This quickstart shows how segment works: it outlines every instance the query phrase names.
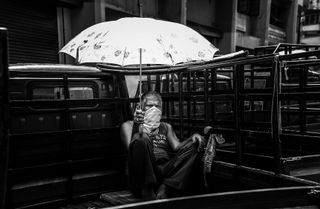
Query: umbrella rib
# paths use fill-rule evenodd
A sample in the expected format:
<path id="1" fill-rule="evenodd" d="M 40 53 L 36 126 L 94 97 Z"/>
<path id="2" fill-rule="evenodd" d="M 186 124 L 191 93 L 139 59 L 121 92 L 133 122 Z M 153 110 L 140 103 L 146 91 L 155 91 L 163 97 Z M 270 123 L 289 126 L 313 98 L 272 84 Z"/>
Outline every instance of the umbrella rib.
<path id="1" fill-rule="evenodd" d="M 122 62 L 122 66 L 124 66 L 124 61 L 126 53 L 127 47 L 125 47 L 125 49 L 123 51 L 123 57 Z"/>
<path id="2" fill-rule="evenodd" d="M 171 54 L 167 51 L 161 42 L 157 39 L 156 39 L 159 44 L 162 48 L 164 52 L 168 54 L 171 60 L 173 66 L 175 64 Z"/>

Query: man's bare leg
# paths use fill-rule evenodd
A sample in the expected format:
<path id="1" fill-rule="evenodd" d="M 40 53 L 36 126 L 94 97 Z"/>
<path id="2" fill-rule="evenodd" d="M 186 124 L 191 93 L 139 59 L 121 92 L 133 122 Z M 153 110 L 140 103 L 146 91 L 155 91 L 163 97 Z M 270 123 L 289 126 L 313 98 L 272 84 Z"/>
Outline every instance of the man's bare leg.
<path id="1" fill-rule="evenodd" d="M 158 190 L 157 192 L 156 199 L 166 199 L 167 197 L 167 186 L 165 184 L 161 184 L 161 185 Z"/>

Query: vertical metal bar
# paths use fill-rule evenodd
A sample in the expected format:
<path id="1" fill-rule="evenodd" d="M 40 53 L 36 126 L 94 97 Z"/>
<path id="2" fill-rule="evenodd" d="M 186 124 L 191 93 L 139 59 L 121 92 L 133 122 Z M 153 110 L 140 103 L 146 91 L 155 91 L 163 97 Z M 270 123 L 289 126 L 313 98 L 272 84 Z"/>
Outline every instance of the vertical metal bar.
<path id="1" fill-rule="evenodd" d="M 160 75 L 156 75 L 156 78 L 155 91 L 160 93 L 160 92 L 164 91 L 161 89 L 161 82 Z"/>
<path id="2" fill-rule="evenodd" d="M 292 46 L 289 46 L 289 54 L 292 54 Z"/>
<path id="3" fill-rule="evenodd" d="M 183 139 L 184 134 L 183 133 L 183 126 L 184 128 L 183 121 L 183 95 L 182 88 L 183 74 L 181 73 L 178 74 L 179 84 L 178 83 L 179 87 L 179 112 L 180 128 L 180 139 Z"/>
<path id="4" fill-rule="evenodd" d="M 214 71 L 215 73 L 215 68 L 213 69 L 212 67 L 210 70 L 211 79 L 210 83 L 211 81 L 211 92 L 213 92 L 215 88 L 214 86 L 215 84 L 215 75 Z"/>
<path id="5" fill-rule="evenodd" d="M 112 95 L 115 99 L 116 97 L 116 93 L 115 95 L 116 89 L 116 78 L 115 80 L 116 75 L 114 74 L 113 73 L 112 78 L 113 90 Z"/>
<path id="6" fill-rule="evenodd" d="M 238 91 L 240 95 L 243 92 L 244 88 L 244 84 L 245 78 L 244 73 L 244 65 L 239 65 L 237 70 L 238 72 L 238 78 L 237 76 L 238 84 Z M 244 118 L 244 111 L 245 113 L 244 105 L 244 101 L 243 99 L 239 99 L 238 103 L 239 107 L 238 114 L 239 129 L 241 130 L 243 128 Z M 246 142 L 242 141 L 242 150 L 245 150 L 245 146 L 244 148 L 245 143 Z M 234 105 L 236 105 L 235 103 Z"/>
<path id="7" fill-rule="evenodd" d="M 254 87 L 254 79 L 255 81 L 254 72 L 254 66 L 255 65 L 251 64 L 250 79 L 251 80 L 250 84 L 250 88 L 253 89 Z"/>
<path id="8" fill-rule="evenodd" d="M 116 101 L 111 103 L 113 107 L 116 111 L 114 114 L 117 116 L 113 117 L 117 119 L 116 120 L 113 124 L 115 124 L 122 125 L 120 124 L 121 122 L 122 114 L 121 112 L 123 107 L 121 106 L 125 104 L 121 99 L 123 98 L 122 89 L 120 86 L 122 86 L 121 83 L 126 81 L 122 81 L 123 75 L 117 73 L 113 75 L 114 82 L 113 83 L 113 89 L 115 89 L 114 96 L 115 100 Z M 140 108 L 142 108 L 141 105 Z M 140 106 L 140 103 L 139 104 Z"/>
<path id="9" fill-rule="evenodd" d="M 193 72 L 193 87 L 192 85 L 193 89 L 193 92 L 196 92 L 197 82 L 196 72 Z M 197 100 L 193 99 L 193 114 L 196 114 L 196 101 Z"/>
<path id="10" fill-rule="evenodd" d="M 7 193 L 8 183 L 7 184 L 8 176 L 8 171 L 9 151 L 10 135 L 9 126 L 10 122 L 9 107 L 8 82 L 9 84 L 8 65 L 8 33 L 6 28 L 0 28 L 0 94 L 1 108 L 0 113 L 1 117 L 0 134 L 0 208 L 6 208 Z"/>
<path id="11" fill-rule="evenodd" d="M 63 81 L 64 91 L 65 99 L 70 99 L 69 87 L 69 83 L 68 76 L 69 75 L 65 74 L 63 76 Z"/>
<path id="12" fill-rule="evenodd" d="M 279 103 L 280 85 L 281 79 L 280 81 L 281 71 L 281 64 L 279 60 L 279 56 L 275 56 L 275 58 L 273 61 L 272 66 L 274 73 L 274 81 L 272 99 L 272 105 L 271 109 L 272 115 L 271 121 L 272 125 L 271 127 L 271 131 L 274 147 L 274 159 L 275 173 L 280 173 L 281 167 L 281 161 L 280 163 L 281 157 L 281 153 L 280 128 L 281 120 Z"/>
<path id="13" fill-rule="evenodd" d="M 233 74 L 234 94 L 234 100 L 233 102 L 234 106 L 233 106 L 235 121 L 234 127 L 235 127 L 236 144 L 236 148 L 237 154 L 236 152 L 237 157 L 236 162 L 237 165 L 241 165 L 242 163 L 242 157 L 243 153 L 242 146 L 242 141 L 243 137 L 241 136 L 240 125 L 240 112 L 239 108 L 241 107 L 240 103 L 241 103 L 239 95 L 239 91 L 240 87 L 239 82 L 239 73 L 237 65 L 234 65 L 233 68 Z"/>
<path id="14" fill-rule="evenodd" d="M 217 76 L 218 72 L 216 68 L 213 68 L 212 71 L 211 79 L 212 81 L 212 95 L 215 95 L 216 93 L 217 80 Z M 212 105 L 212 121 L 215 125 L 216 117 L 216 103 L 215 103 L 216 101 L 213 96 Z"/>
<path id="15" fill-rule="evenodd" d="M 72 175 L 73 171 L 71 151 L 72 151 L 72 141 L 73 141 L 72 137 L 70 120 L 71 117 L 69 105 L 70 105 L 70 101 L 69 82 L 68 75 L 64 73 L 63 77 L 63 81 L 64 101 L 65 108 L 64 106 L 64 119 L 65 119 L 64 123 L 66 132 L 65 136 L 66 144 L 66 161 L 68 162 L 67 167 L 67 181 L 66 185 L 67 189 L 67 195 L 68 203 L 72 201 L 73 192 L 72 179 Z"/>
<path id="16" fill-rule="evenodd" d="M 254 89 L 254 79 L 255 81 L 254 76 L 254 65 L 252 64 L 251 63 L 250 79 L 251 83 L 250 81 L 250 88 L 253 89 Z M 254 100 L 251 100 L 250 103 L 250 121 L 254 121 Z"/>
<path id="17" fill-rule="evenodd" d="M 276 95 L 278 90 L 278 84 L 277 86 L 278 80 L 278 71 L 280 63 L 279 62 L 279 57 L 275 56 L 272 62 L 272 67 L 270 71 L 270 79 L 272 80 L 271 87 L 272 93 L 270 115 L 271 128 L 270 126 L 271 132 L 271 138 L 273 145 L 274 168 L 274 172 L 279 172 L 280 170 L 280 158 L 279 153 L 281 148 L 281 144 L 279 144 L 280 140 L 277 131 L 278 133 L 278 120 L 277 120 L 279 113 L 277 113 L 278 109 L 278 105 L 274 103 L 278 103 L 278 99 Z M 284 51 L 286 55 L 287 53 L 287 47 L 284 47 Z M 280 67 L 280 71 L 282 70 Z"/>
<path id="18" fill-rule="evenodd" d="M 169 79 L 170 83 L 170 90 L 168 91 L 173 92 L 177 91 L 176 90 L 175 87 L 174 83 L 175 85 L 175 81 L 174 78 L 175 74 L 173 73 L 169 75 L 172 77 Z M 170 103 L 172 114 L 176 114 L 175 109 L 175 102 L 174 100 Z"/>
<path id="19" fill-rule="evenodd" d="M 207 127 L 208 123 L 208 118 L 209 114 L 208 109 L 208 82 L 209 81 L 208 77 L 209 73 L 208 75 L 208 69 L 205 69 L 204 74 L 204 108 L 205 124 Z"/>
<path id="20" fill-rule="evenodd" d="M 212 95 L 214 90 L 212 89 L 214 89 L 213 78 L 213 70 L 211 67 L 209 73 L 210 83 L 208 93 L 208 95 L 209 93 L 208 98 L 209 96 L 208 101 L 209 99 L 208 104 L 208 108 L 210 108 L 209 111 L 211 114 L 209 116 L 209 124 L 212 120 L 213 114 L 214 114 L 213 105 L 214 102 L 212 98 L 214 98 L 210 95 Z"/>
<path id="21" fill-rule="evenodd" d="M 70 125 L 69 116 L 70 116 L 69 111 L 69 98 L 70 100 L 69 85 L 68 76 L 69 75 L 65 74 L 63 76 L 63 90 L 64 94 L 65 104 L 66 105 L 64 109 L 65 120 L 64 122 L 65 128 L 64 126 L 65 130 L 69 130 L 70 129 Z"/>
<path id="22" fill-rule="evenodd" d="M 191 92 L 191 84 L 190 86 L 191 78 L 191 73 L 190 70 L 187 74 L 187 92 L 188 96 L 187 105 L 187 109 L 188 125 L 188 132 L 189 130 L 188 135 L 192 134 L 191 133 L 191 95 L 192 97 Z"/>
<path id="23" fill-rule="evenodd" d="M 299 107 L 300 105 L 299 110 L 300 126 L 300 130 L 301 134 L 305 134 L 306 132 L 306 117 L 305 113 L 306 107 L 306 102 L 304 97 L 300 97 L 302 98 L 299 98 Z"/>
<path id="24" fill-rule="evenodd" d="M 172 102 L 168 100 L 166 103 L 167 112 L 166 115 L 168 119 L 170 115 L 171 113 L 172 115 L 172 109 L 170 109 L 170 104 L 168 103 Z M 170 84 L 169 86 L 170 81 L 169 78 L 170 80 L 169 74 L 166 74 L 166 82 L 165 84 L 166 88 L 166 92 L 169 93 L 169 88 Z"/>
<path id="25" fill-rule="evenodd" d="M 148 91 L 151 91 L 152 86 L 151 83 L 151 77 L 149 74 L 147 77 L 148 89 Z"/>
<path id="26" fill-rule="evenodd" d="M 299 110 L 300 116 L 300 122 L 301 134 L 305 134 L 307 130 L 306 130 L 307 125 L 305 124 L 307 123 L 306 116 L 305 111 L 306 113 L 306 99 L 302 97 L 300 99 L 300 106 Z M 307 75 L 308 71 L 308 67 L 304 67 L 301 72 L 300 83 L 300 91 L 302 92 L 306 92 L 307 81 L 308 77 Z"/>
<path id="27" fill-rule="evenodd" d="M 169 93 L 169 77 L 170 79 L 169 74 L 166 74 L 166 76 L 165 81 L 166 81 L 164 85 L 165 87 L 166 93 Z"/>
<path id="28" fill-rule="evenodd" d="M 117 112 L 121 111 L 121 105 L 118 105 L 121 100 L 121 90 L 120 86 L 121 80 L 121 74 L 117 73 L 115 73 L 112 75 L 113 83 L 113 94 L 114 102 L 111 103 L 116 110 Z M 139 102 L 132 102 L 136 105 L 133 107 L 137 108 L 138 105 L 141 109 L 141 103 L 139 99 Z M 118 120 L 114 122 L 116 123 L 121 121 L 120 117 L 116 117 L 117 119 Z M 140 100 L 140 96 L 138 94 L 139 98 Z M 121 104 L 123 104 L 122 102 Z"/>

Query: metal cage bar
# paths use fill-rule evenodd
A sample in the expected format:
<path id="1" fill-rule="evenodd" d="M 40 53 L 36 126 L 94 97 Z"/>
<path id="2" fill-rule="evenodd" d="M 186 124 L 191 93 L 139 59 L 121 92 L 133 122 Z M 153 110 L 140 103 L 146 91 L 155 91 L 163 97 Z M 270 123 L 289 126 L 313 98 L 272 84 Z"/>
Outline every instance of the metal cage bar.
<path id="1" fill-rule="evenodd" d="M 7 183 L 9 179 L 8 176 L 9 147 L 10 142 L 9 123 L 10 125 L 9 105 L 8 84 L 9 80 L 8 69 L 8 31 L 4 28 L 0 28 L 0 98 L 1 108 L 0 113 L 1 119 L 0 117 L 1 122 L 0 129 L 0 208 L 7 208 L 8 205 L 7 200 L 7 188 L 8 184 Z"/>

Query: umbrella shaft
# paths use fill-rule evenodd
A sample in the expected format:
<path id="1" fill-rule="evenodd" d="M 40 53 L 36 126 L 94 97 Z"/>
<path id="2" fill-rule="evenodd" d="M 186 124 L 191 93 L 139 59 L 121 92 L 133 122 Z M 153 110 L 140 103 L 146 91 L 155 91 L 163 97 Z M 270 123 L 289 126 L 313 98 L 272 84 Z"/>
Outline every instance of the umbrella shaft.
<path id="1" fill-rule="evenodd" d="M 139 72 L 139 86 L 140 84 L 139 89 L 139 94 L 140 104 L 140 108 L 142 108 L 142 103 L 141 99 L 142 95 L 142 48 L 139 48 L 140 61 Z"/>

